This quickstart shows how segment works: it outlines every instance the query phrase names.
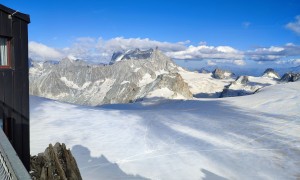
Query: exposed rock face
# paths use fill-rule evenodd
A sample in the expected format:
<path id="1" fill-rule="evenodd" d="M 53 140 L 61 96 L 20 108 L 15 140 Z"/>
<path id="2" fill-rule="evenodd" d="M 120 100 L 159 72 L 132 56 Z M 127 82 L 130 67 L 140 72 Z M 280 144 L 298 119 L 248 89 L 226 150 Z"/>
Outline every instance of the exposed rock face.
<path id="1" fill-rule="evenodd" d="M 173 63 L 171 59 L 167 57 L 158 50 L 141 51 L 137 49 L 130 53 L 115 55 L 115 58 L 121 59 L 110 65 L 104 66 L 97 65 L 91 66 L 82 61 L 68 59 L 64 59 L 57 64 L 42 63 L 30 68 L 30 94 L 66 102 L 84 105 L 90 105 L 95 106 L 103 104 L 124 103 L 133 102 L 144 97 L 152 91 L 161 88 L 168 88 L 174 94 L 178 94 L 185 98 L 191 98 L 189 90 L 184 81 L 179 76 L 177 66 Z M 162 81 L 165 79 L 170 79 L 167 81 Z M 180 84 L 178 86 L 174 84 Z M 178 75 L 173 75 L 177 73 Z"/>
<path id="2" fill-rule="evenodd" d="M 152 49 L 151 49 L 144 51 L 139 50 L 141 49 L 136 48 L 135 50 L 131 50 L 124 52 L 126 53 L 120 52 L 115 52 L 112 56 L 111 60 L 109 64 L 114 64 L 115 62 L 127 60 L 132 60 L 145 59 L 149 59 L 151 56 L 154 50 Z"/>
<path id="3" fill-rule="evenodd" d="M 252 94 L 254 93 L 261 88 L 261 86 L 255 85 L 250 83 L 249 81 L 249 77 L 247 76 L 239 76 L 235 81 L 231 83 L 227 86 L 226 85 L 220 96 L 221 98 L 224 97 L 229 97 L 242 96 Z"/>
<path id="4" fill-rule="evenodd" d="M 235 74 L 227 70 L 223 70 L 216 68 L 218 69 L 215 69 L 212 73 L 213 77 L 217 79 L 228 79 L 233 77 L 234 75 Z"/>
<path id="5" fill-rule="evenodd" d="M 271 78 L 280 79 L 280 77 L 278 73 L 273 69 L 271 68 L 269 68 L 265 70 L 263 74 L 263 77 L 267 77 Z"/>
<path id="6" fill-rule="evenodd" d="M 244 84 L 244 85 L 248 83 L 249 81 L 249 80 L 248 76 L 240 76 L 236 79 L 235 83 Z"/>
<path id="7" fill-rule="evenodd" d="M 161 80 L 158 86 L 161 87 L 166 87 L 171 90 L 174 89 L 175 89 L 179 92 L 181 92 L 181 95 L 185 97 L 192 98 L 193 96 L 189 89 L 189 87 L 187 83 L 185 83 L 183 79 L 179 73 L 173 73 L 175 74 L 171 74 L 168 76 L 163 76 L 162 75 Z M 175 93 L 174 95 L 176 95 Z"/>
<path id="8" fill-rule="evenodd" d="M 300 80 L 300 73 L 296 73 L 288 72 L 290 73 L 286 73 L 282 76 L 281 81 L 286 82 L 294 82 Z"/>
<path id="9" fill-rule="evenodd" d="M 191 93 L 188 85 L 183 79 L 179 73 L 172 73 L 174 74 L 165 75 L 161 75 L 157 77 L 155 84 L 154 82 L 154 87 L 151 92 L 148 93 L 146 97 L 160 97 L 164 98 L 175 99 L 180 98 L 180 96 L 191 98 L 193 97 L 193 94 Z M 161 91 L 167 91 L 166 90 L 172 93 L 171 94 L 166 92 L 165 93 Z M 176 89 L 176 92 L 172 91 L 172 90 Z M 176 93 L 179 92 L 181 93 Z"/>
<path id="10" fill-rule="evenodd" d="M 76 180 L 80 180 L 82 179 L 76 162 L 73 156 L 72 155 L 70 150 L 67 150 L 65 144 L 56 143 L 53 147 L 51 143 L 44 153 L 41 153 L 36 156 L 32 156 L 31 159 L 31 164 L 30 162 L 31 169 L 30 173 L 32 177 L 33 180 L 65 180 L 69 179 Z"/>

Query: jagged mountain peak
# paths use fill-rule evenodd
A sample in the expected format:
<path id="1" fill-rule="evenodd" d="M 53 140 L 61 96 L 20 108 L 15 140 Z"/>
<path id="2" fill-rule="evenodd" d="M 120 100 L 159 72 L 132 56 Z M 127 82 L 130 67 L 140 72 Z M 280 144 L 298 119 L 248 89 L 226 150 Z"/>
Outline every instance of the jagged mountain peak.
<path id="1" fill-rule="evenodd" d="M 154 51 L 152 48 L 151 48 L 147 50 L 141 50 L 138 48 L 137 48 L 133 50 L 122 51 L 118 51 L 113 53 L 111 60 L 109 64 L 114 64 L 116 62 L 126 60 L 134 60 L 147 59 L 151 58 Z"/>
<path id="2" fill-rule="evenodd" d="M 267 68 L 264 72 L 262 76 L 265 77 L 273 78 L 278 79 L 280 79 L 280 77 L 278 73 L 273 69 L 271 68 Z"/>
<path id="3" fill-rule="evenodd" d="M 150 94 L 156 96 L 160 95 L 161 91 L 167 91 L 170 98 L 175 98 L 180 97 L 191 98 L 192 96 L 182 78 L 175 76 L 178 72 L 178 68 L 171 59 L 158 50 L 151 49 L 146 51 L 136 49 L 123 54 L 129 56 L 130 60 L 126 60 L 107 66 L 93 65 L 95 66 L 86 66 L 85 61 L 73 60 L 69 58 L 64 58 L 59 64 L 48 67 L 41 66 L 39 69 L 34 67 L 30 69 L 30 92 L 31 94 L 58 100 L 73 103 L 85 105 L 90 105 L 94 106 L 103 104 L 135 102 L 135 100 L 143 98 Z M 155 93 L 150 92 L 155 91 Z"/>

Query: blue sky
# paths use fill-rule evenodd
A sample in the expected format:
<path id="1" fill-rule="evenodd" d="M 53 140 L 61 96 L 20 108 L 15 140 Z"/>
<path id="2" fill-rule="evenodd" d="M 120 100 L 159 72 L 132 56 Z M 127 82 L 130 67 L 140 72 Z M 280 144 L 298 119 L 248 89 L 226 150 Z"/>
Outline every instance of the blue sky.
<path id="1" fill-rule="evenodd" d="M 183 45 L 187 48 L 191 45 L 196 47 L 200 45 L 214 46 L 208 50 L 219 51 L 219 49 L 212 49 L 221 46 L 229 47 L 244 54 L 250 54 L 259 48 L 265 55 L 253 60 L 263 60 L 266 55 L 266 51 L 271 51 L 271 55 L 274 55 L 272 47 L 279 47 L 285 50 L 287 43 L 294 46 L 293 52 L 300 50 L 300 31 L 299 27 L 300 21 L 296 19 L 300 14 L 300 0 L 294 0 L 212 0 L 208 1 L 194 0 L 141 0 L 121 1 L 111 0 L 107 1 L 91 0 L 53 0 L 49 1 L 41 0 L 29 0 L 23 1 L 1 0 L 2 4 L 31 15 L 31 22 L 29 29 L 29 41 L 36 43 L 31 45 L 36 48 L 40 45 L 44 45 L 54 50 L 67 52 L 82 50 L 82 52 L 97 55 L 97 51 L 101 51 L 102 55 L 110 53 L 98 47 L 113 40 L 119 37 L 124 38 L 116 42 L 121 43 L 129 39 L 134 40 L 138 39 L 142 41 L 151 42 L 169 43 L 166 51 L 186 51 L 179 45 Z M 291 54 L 285 52 L 279 53 L 277 48 L 276 55 L 281 54 L 279 58 L 266 58 L 266 60 L 276 60 L 289 58 Z M 199 56 L 181 56 L 170 53 L 172 57 L 179 58 L 183 57 L 200 58 L 205 57 L 202 50 L 192 50 L 202 52 Z M 296 58 L 300 53 L 292 53 L 291 58 Z M 79 44 L 83 44 L 84 48 L 78 48 Z M 289 23 L 293 23 L 291 27 L 287 27 Z M 109 44 L 109 48 L 117 47 Z M 172 44 L 178 46 L 170 48 Z"/>

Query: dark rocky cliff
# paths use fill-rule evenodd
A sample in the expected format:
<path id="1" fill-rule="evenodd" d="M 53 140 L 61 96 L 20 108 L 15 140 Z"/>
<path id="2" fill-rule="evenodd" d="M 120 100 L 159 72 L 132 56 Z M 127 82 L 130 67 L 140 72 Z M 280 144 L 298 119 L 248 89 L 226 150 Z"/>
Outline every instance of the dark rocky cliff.
<path id="1" fill-rule="evenodd" d="M 33 180 L 65 180 L 69 179 L 76 180 L 81 180 L 82 178 L 75 159 L 74 158 L 70 150 L 66 148 L 65 144 L 56 143 L 54 146 L 51 143 L 46 149 L 44 153 L 39 153 L 38 155 L 34 156 L 31 157 L 31 161 L 30 166 L 31 169 L 30 174 Z"/>

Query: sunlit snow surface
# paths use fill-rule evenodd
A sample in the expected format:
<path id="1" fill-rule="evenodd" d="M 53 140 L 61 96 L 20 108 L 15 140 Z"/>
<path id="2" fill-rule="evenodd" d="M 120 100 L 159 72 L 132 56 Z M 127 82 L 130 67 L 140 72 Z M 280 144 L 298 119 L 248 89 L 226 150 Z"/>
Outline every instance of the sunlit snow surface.
<path id="1" fill-rule="evenodd" d="M 31 97 L 31 154 L 42 152 L 49 143 L 64 142 L 74 153 L 84 179 L 96 179 L 100 177 L 108 179 L 141 179 L 145 178 L 170 180 L 175 179 L 291 179 L 300 178 L 300 82 L 274 85 L 263 89 L 258 94 L 240 97 L 217 99 L 173 100 L 164 100 L 158 101 L 154 99 L 141 103 L 122 105 L 109 105 L 98 107 L 86 107 L 58 102 L 36 97 Z"/>

